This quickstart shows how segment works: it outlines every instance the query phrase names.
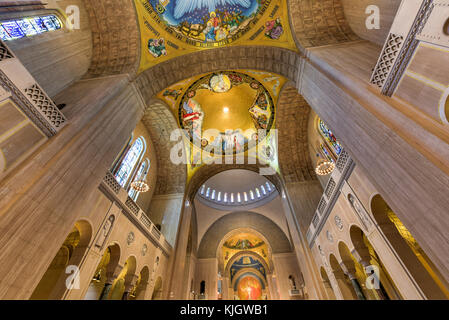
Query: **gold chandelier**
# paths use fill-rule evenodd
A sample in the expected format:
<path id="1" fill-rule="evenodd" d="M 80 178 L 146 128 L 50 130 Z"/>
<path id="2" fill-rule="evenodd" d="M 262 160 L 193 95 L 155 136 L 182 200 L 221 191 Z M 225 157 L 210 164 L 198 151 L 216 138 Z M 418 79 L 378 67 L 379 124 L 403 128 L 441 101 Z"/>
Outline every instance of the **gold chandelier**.
<path id="1" fill-rule="evenodd" d="M 332 162 L 328 160 L 324 159 L 319 159 L 317 163 L 317 165 L 315 171 L 318 175 L 323 176 L 330 174 L 334 171 L 335 167 L 335 164 Z"/>
<path id="2" fill-rule="evenodd" d="M 135 190 L 141 193 L 144 193 L 149 191 L 149 187 L 145 180 L 137 180 L 131 183 L 131 187 Z"/>

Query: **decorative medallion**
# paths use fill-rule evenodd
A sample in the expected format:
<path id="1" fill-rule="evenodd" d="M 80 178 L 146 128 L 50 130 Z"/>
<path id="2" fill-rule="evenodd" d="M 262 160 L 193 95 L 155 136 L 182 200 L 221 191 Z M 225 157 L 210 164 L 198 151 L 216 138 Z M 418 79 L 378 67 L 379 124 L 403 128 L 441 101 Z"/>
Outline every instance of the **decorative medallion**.
<path id="1" fill-rule="evenodd" d="M 130 232 L 127 237 L 127 244 L 129 245 L 133 243 L 135 239 L 135 236 L 133 232 Z"/>
<path id="2" fill-rule="evenodd" d="M 144 244 L 141 250 L 142 257 L 143 256 L 145 256 L 148 250 L 148 246 L 145 244 Z"/>
<path id="3" fill-rule="evenodd" d="M 335 223 L 339 230 L 343 230 L 343 223 L 341 218 L 340 218 L 337 214 L 334 218 Z"/>
<path id="4" fill-rule="evenodd" d="M 326 236 L 329 241 L 329 242 L 333 242 L 334 240 L 332 235 L 329 230 L 327 230 L 326 235 Z"/>

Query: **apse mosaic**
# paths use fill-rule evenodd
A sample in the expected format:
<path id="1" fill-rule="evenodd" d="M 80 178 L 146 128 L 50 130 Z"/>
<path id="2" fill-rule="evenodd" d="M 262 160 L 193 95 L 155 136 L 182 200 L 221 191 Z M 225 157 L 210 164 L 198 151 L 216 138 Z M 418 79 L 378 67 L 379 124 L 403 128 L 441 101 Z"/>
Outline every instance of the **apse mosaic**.
<path id="1" fill-rule="evenodd" d="M 289 26 L 289 19 L 286 0 L 135 0 L 141 32 L 141 44 L 142 50 L 140 72 L 167 59 L 200 50 L 231 45 L 263 45 L 280 47 L 297 51 Z"/>
<path id="2" fill-rule="evenodd" d="M 268 247 L 266 243 L 261 239 L 257 236 L 251 233 L 244 232 L 236 235 L 232 236 L 225 241 L 222 248 L 223 261 L 225 267 L 232 258 L 232 257 L 242 251 L 250 251 L 256 253 L 261 257 L 268 263 Z"/>
<path id="3" fill-rule="evenodd" d="M 238 284 L 237 289 L 238 298 L 241 300 L 261 300 L 262 298 L 262 294 L 263 294 L 261 282 L 255 277 L 251 276 L 246 276 L 240 280 Z"/>
<path id="4" fill-rule="evenodd" d="M 261 274 L 265 279 L 266 277 L 266 271 L 263 265 L 260 261 L 256 259 L 251 256 L 244 256 L 239 259 L 233 263 L 230 269 L 230 275 L 231 283 L 239 271 L 240 271 L 244 269 L 252 269 L 256 271 Z"/>
<path id="5" fill-rule="evenodd" d="M 179 82 L 161 91 L 157 96 L 167 104 L 177 119 L 180 128 L 185 130 L 184 137 L 189 174 L 189 178 L 204 162 L 204 155 L 208 154 L 218 158 L 224 155 L 251 154 L 259 158 L 260 154 L 264 155 L 264 163 L 268 163 L 276 172 L 278 167 L 276 135 L 272 132 L 275 127 L 276 105 L 280 91 L 288 79 L 276 74 L 252 70 L 230 70 L 199 75 Z M 262 137 L 259 130 L 263 131 Z"/>

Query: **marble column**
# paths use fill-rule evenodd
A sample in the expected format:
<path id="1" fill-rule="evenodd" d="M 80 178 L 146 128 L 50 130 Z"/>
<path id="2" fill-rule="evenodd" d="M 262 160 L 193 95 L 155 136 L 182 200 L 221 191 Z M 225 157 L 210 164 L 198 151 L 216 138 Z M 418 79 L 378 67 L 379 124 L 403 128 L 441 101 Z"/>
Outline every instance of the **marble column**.
<path id="1" fill-rule="evenodd" d="M 108 300 L 108 296 L 113 284 L 115 280 L 120 274 L 123 268 L 123 266 L 119 264 L 116 267 L 106 272 L 106 281 L 103 289 L 100 295 L 99 301 L 100 300 Z"/>
<path id="2" fill-rule="evenodd" d="M 185 266 L 186 258 L 186 253 L 188 242 L 188 238 L 190 229 L 192 214 L 192 206 L 189 202 L 189 204 L 184 206 L 183 209 L 179 226 L 177 240 L 174 252 L 173 253 L 172 270 L 170 279 L 169 290 L 168 298 L 171 300 L 176 299 L 184 299 L 187 298 L 182 296 L 185 291 L 182 284 L 184 283 L 183 278 Z"/>
<path id="3" fill-rule="evenodd" d="M 125 288 L 124 292 L 122 296 L 122 300 L 128 300 L 131 292 L 135 286 L 137 282 L 138 278 L 138 275 L 132 274 L 134 275 L 129 275 L 125 276 Z"/>

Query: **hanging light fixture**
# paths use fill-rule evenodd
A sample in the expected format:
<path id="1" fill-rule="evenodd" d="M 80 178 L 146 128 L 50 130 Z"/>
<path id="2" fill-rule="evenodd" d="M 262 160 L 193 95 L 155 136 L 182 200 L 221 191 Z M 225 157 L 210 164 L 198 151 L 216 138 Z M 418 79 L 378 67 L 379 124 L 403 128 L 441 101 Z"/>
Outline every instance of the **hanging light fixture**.
<path id="1" fill-rule="evenodd" d="M 318 174 L 316 175 L 324 176 L 330 174 L 334 171 L 335 167 L 335 165 L 333 162 L 326 159 L 321 158 L 319 154 L 318 155 L 319 157 L 315 171 Z"/>
<path id="2" fill-rule="evenodd" d="M 138 192 L 143 193 L 148 192 L 150 188 L 149 187 L 145 180 L 146 180 L 146 173 L 144 173 L 137 179 L 133 182 L 131 184 L 131 188 Z M 143 175 L 143 179 L 142 177 Z"/>

